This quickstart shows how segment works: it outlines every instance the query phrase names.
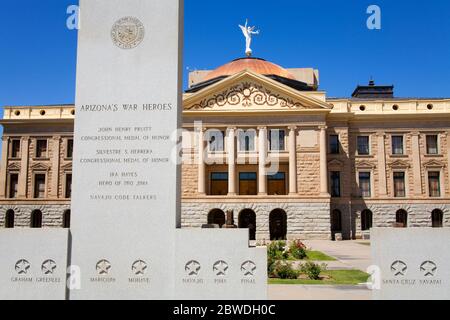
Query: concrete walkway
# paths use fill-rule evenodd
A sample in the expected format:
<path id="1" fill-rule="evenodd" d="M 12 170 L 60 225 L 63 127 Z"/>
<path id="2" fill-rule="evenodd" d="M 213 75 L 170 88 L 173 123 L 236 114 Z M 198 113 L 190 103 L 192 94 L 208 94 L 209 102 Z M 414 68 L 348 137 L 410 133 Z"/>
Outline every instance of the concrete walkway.
<path id="1" fill-rule="evenodd" d="M 269 300 L 371 300 L 372 292 L 364 286 L 333 286 L 311 285 L 269 285 L 268 294 Z"/>
<path id="2" fill-rule="evenodd" d="M 371 249 L 369 245 L 360 244 L 363 242 L 361 241 L 343 241 L 339 242 L 319 240 L 309 240 L 304 242 L 309 249 L 320 251 L 326 254 L 335 258 L 344 265 L 346 265 L 353 269 L 358 269 L 362 271 L 366 272 L 367 268 L 371 265 Z"/>

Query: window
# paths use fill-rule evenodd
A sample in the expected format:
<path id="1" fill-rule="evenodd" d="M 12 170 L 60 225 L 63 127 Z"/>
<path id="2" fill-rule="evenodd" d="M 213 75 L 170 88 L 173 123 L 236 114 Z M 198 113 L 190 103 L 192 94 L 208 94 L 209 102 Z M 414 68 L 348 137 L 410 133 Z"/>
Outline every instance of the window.
<path id="1" fill-rule="evenodd" d="M 394 197 L 404 197 L 406 196 L 405 183 L 405 173 L 403 172 L 394 172 L 393 176 L 394 182 Z"/>
<path id="2" fill-rule="evenodd" d="M 70 199 L 71 198 L 72 188 L 72 174 L 66 174 L 65 185 L 65 197 L 66 199 Z"/>
<path id="3" fill-rule="evenodd" d="M 331 182 L 330 184 L 331 188 L 331 196 L 334 197 L 341 197 L 341 189 L 340 172 L 331 172 L 330 178 Z"/>
<path id="4" fill-rule="evenodd" d="M 45 198 L 46 180 L 46 175 L 44 174 L 35 174 L 34 185 L 34 198 L 38 198 L 40 199 Z"/>
<path id="5" fill-rule="evenodd" d="M 19 139 L 15 139 L 11 141 L 11 148 L 10 152 L 11 158 L 20 158 L 21 142 Z"/>
<path id="6" fill-rule="evenodd" d="M 440 183 L 440 172 L 428 172 L 429 186 L 429 196 L 432 197 L 439 197 L 441 196 Z"/>
<path id="7" fill-rule="evenodd" d="M 8 210 L 5 215 L 5 228 L 14 228 L 15 224 L 15 212 L 12 210 Z"/>
<path id="8" fill-rule="evenodd" d="M 370 155 L 370 151 L 369 140 L 370 140 L 368 136 L 360 136 L 358 137 L 357 138 L 357 147 L 358 155 Z"/>
<path id="9" fill-rule="evenodd" d="M 444 216 L 442 211 L 438 209 L 437 209 L 432 212 L 432 227 L 435 228 L 442 228 L 443 226 L 443 216 Z"/>
<path id="10" fill-rule="evenodd" d="M 280 172 L 273 175 L 269 175 L 268 178 L 268 195 L 285 195 L 287 194 L 286 189 L 286 176 L 284 172 Z"/>
<path id="11" fill-rule="evenodd" d="M 364 210 L 361 214 L 361 230 L 364 231 L 368 231 L 372 228 L 373 224 L 373 215 L 371 211 L 369 210 Z"/>
<path id="12" fill-rule="evenodd" d="M 73 139 L 68 139 L 67 142 L 67 148 L 66 157 L 69 159 L 73 158 Z"/>
<path id="13" fill-rule="evenodd" d="M 395 155 L 403 155 L 404 153 L 404 137 L 402 136 L 392 136 L 392 154 Z"/>
<path id="14" fill-rule="evenodd" d="M 331 135 L 329 138 L 329 144 L 330 154 L 339 154 L 340 152 L 340 145 L 339 136 L 337 135 Z"/>
<path id="15" fill-rule="evenodd" d="M 66 229 L 70 228 L 71 210 L 65 210 L 63 214 L 63 228 L 67 228 Z"/>
<path id="16" fill-rule="evenodd" d="M 41 228 L 42 226 L 42 212 L 39 210 L 34 210 L 31 215 L 31 220 L 30 227 L 33 228 Z"/>
<path id="17" fill-rule="evenodd" d="M 285 130 L 276 129 L 274 130 L 270 130 L 269 133 L 269 142 L 270 150 L 273 151 L 285 151 L 285 140 L 286 134 Z"/>
<path id="18" fill-rule="evenodd" d="M 209 131 L 208 134 L 208 143 L 209 151 L 212 152 L 223 152 L 224 150 L 224 139 L 225 133 L 221 131 Z"/>
<path id="19" fill-rule="evenodd" d="M 361 197 L 371 197 L 371 173 L 369 172 L 360 172 L 359 175 L 359 181 L 360 193 Z"/>
<path id="20" fill-rule="evenodd" d="M 438 136 L 436 135 L 428 135 L 426 136 L 427 154 L 430 155 L 436 155 L 439 153 L 438 148 Z"/>
<path id="21" fill-rule="evenodd" d="M 229 194 L 228 193 L 228 173 L 211 173 L 211 195 L 221 196 Z"/>
<path id="22" fill-rule="evenodd" d="M 242 195 L 257 195 L 257 174 L 253 172 L 244 172 L 239 174 L 239 194 Z"/>
<path id="23" fill-rule="evenodd" d="M 255 151 L 255 143 L 256 131 L 254 130 L 250 130 L 245 132 L 241 130 L 239 132 L 239 151 L 244 152 Z"/>
<path id="24" fill-rule="evenodd" d="M 408 224 L 408 213 L 404 210 L 398 210 L 396 214 L 396 226 L 400 228 L 406 228 Z"/>
<path id="25" fill-rule="evenodd" d="M 10 174 L 9 177 L 9 198 L 17 198 L 18 196 L 18 185 L 19 175 L 17 174 Z"/>
<path id="26" fill-rule="evenodd" d="M 41 140 L 36 140 L 36 158 L 47 158 L 47 140 L 39 139 Z"/>

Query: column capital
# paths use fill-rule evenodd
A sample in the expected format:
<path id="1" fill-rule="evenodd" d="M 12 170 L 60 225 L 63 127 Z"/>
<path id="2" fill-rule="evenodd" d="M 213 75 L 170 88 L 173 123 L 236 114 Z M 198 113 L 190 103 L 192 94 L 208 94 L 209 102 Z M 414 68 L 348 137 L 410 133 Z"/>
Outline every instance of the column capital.
<path id="1" fill-rule="evenodd" d="M 230 126 L 232 127 L 227 127 L 227 130 L 230 131 L 236 131 L 237 129 L 237 127 L 235 126 Z"/>
<path id="2" fill-rule="evenodd" d="M 24 136 L 20 139 L 23 141 L 29 141 L 30 140 L 30 136 Z"/>
<path id="3" fill-rule="evenodd" d="M 195 127 L 195 131 L 198 133 L 203 133 L 207 131 L 208 129 L 208 128 L 201 126 L 203 127 Z"/>
<path id="4" fill-rule="evenodd" d="M 295 125 L 289 125 L 288 128 L 290 131 L 295 131 L 299 128 Z"/>
<path id="5" fill-rule="evenodd" d="M 257 128 L 259 131 L 266 130 L 267 130 L 267 126 L 258 126 Z"/>
<path id="6" fill-rule="evenodd" d="M 9 136 L 4 136 L 3 134 L 2 139 L 3 142 L 7 142 L 11 139 L 10 138 Z"/>
<path id="7" fill-rule="evenodd" d="M 414 137 L 415 136 L 419 137 L 420 136 L 420 132 L 416 131 L 412 132 L 409 134 Z"/>
<path id="8" fill-rule="evenodd" d="M 326 125 L 319 125 L 319 127 L 318 128 L 322 131 L 324 131 L 328 129 L 328 126 Z"/>
<path id="9" fill-rule="evenodd" d="M 57 135 L 59 136 L 54 136 L 51 138 L 55 141 L 60 141 L 61 140 L 61 136 Z"/>
<path id="10" fill-rule="evenodd" d="M 377 132 L 376 135 L 377 137 L 381 137 L 385 138 L 386 137 L 386 133 L 384 132 Z"/>

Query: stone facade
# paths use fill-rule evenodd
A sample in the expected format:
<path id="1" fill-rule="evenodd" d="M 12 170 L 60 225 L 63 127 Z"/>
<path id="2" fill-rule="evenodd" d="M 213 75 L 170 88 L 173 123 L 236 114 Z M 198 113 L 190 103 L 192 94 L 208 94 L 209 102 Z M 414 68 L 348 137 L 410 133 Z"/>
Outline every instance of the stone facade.
<path id="1" fill-rule="evenodd" d="M 191 88 L 184 94 L 182 164 L 182 209 L 181 224 L 183 228 L 199 228 L 208 223 L 208 215 L 213 209 L 233 210 L 237 225 L 242 210 L 252 211 L 256 217 L 256 239 L 262 241 L 271 239 L 271 213 L 277 209 L 286 215 L 287 239 L 332 239 L 335 233 L 342 233 L 344 240 L 363 236 L 361 214 L 365 209 L 373 213 L 372 226 L 381 227 L 394 226 L 397 222 L 396 212 L 401 209 L 407 212 L 408 227 L 432 227 L 432 211 L 439 210 L 443 215 L 441 225 L 450 228 L 450 118 L 450 99 L 344 98 L 327 98 L 325 92 L 317 90 L 317 81 L 312 82 L 307 90 L 294 80 L 294 74 L 289 81 L 270 77 L 247 70 L 235 74 L 209 83 L 201 83 L 202 73 L 192 78 Z M 66 180 L 72 172 L 72 159 L 68 157 L 68 142 L 73 136 L 74 105 L 39 107 L 6 107 L 2 124 L 4 128 L 0 177 L 0 228 L 5 225 L 5 212 L 15 210 L 15 227 L 29 227 L 32 210 L 42 210 L 44 227 L 62 227 L 64 211 L 70 209 L 70 199 L 66 198 Z M 268 191 L 267 170 L 274 167 L 284 175 L 285 194 L 270 195 Z M 255 195 L 240 195 L 240 174 L 249 172 L 257 175 Z M 211 195 L 212 173 L 228 175 L 227 187 L 222 196 Z M 209 151 L 207 133 L 210 129 L 224 132 L 223 150 Z M 272 151 L 267 133 L 272 129 L 284 131 L 284 150 Z M 240 131 L 254 130 L 253 149 L 242 152 L 238 136 Z M 405 197 L 396 197 L 394 186 L 394 175 L 397 171 L 405 174 Z M 359 172 L 370 172 L 370 196 L 361 197 Z M 45 197 L 35 200 L 35 174 L 45 174 Z M 439 196 L 430 196 L 429 172 L 440 172 Z M 340 197 L 331 197 L 331 172 L 340 172 Z M 357 148 L 358 136 L 369 136 L 369 155 L 359 155 Z M 46 157 L 36 158 L 36 142 L 39 138 L 48 140 Z M 403 136 L 403 154 L 393 154 L 392 136 Z M 429 135 L 437 135 L 437 154 L 429 154 L 426 141 Z M 331 135 L 339 136 L 339 153 L 332 155 L 329 144 Z M 17 195 L 11 199 L 10 174 L 18 174 Z M 20 140 L 20 155 L 14 158 L 11 154 L 13 140 Z"/>

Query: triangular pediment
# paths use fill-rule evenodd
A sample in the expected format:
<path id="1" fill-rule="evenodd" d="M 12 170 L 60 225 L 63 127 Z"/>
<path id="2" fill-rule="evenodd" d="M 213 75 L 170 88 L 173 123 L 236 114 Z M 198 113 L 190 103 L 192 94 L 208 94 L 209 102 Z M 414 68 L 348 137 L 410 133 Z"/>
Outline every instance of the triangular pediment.
<path id="1" fill-rule="evenodd" d="M 68 163 L 64 165 L 60 168 L 64 171 L 71 171 L 72 169 L 72 163 Z"/>
<path id="2" fill-rule="evenodd" d="M 14 163 L 16 162 L 9 164 L 8 166 L 8 170 L 13 171 L 21 170 L 20 169 L 20 164 L 18 163 Z"/>
<path id="3" fill-rule="evenodd" d="M 259 111 L 318 111 L 327 112 L 331 111 L 331 106 L 325 102 L 289 87 L 265 76 L 255 73 L 249 70 L 246 70 L 233 76 L 229 77 L 202 90 L 186 96 L 183 103 L 184 107 L 184 112 L 196 112 L 201 111 L 222 112 L 227 111 L 236 112 Z"/>
<path id="4" fill-rule="evenodd" d="M 340 168 L 344 166 L 344 163 L 342 161 L 335 159 L 332 160 L 328 162 L 328 167 L 331 168 Z"/>
<path id="5" fill-rule="evenodd" d="M 370 169 L 374 169 L 376 166 L 372 163 L 368 161 L 364 161 L 366 160 L 358 162 L 357 161 L 356 166 L 357 168 Z"/>
<path id="6" fill-rule="evenodd" d="M 392 168 L 409 168 L 410 166 L 411 165 L 407 162 L 402 160 L 397 160 L 393 162 L 388 165 Z"/>
<path id="7" fill-rule="evenodd" d="M 31 169 L 35 171 L 45 171 L 49 170 L 49 166 L 45 164 L 41 163 L 36 163 L 31 166 Z"/>
<path id="8" fill-rule="evenodd" d="M 431 160 L 425 163 L 424 164 L 425 167 L 428 168 L 441 168 L 445 167 L 445 164 L 442 162 L 435 160 Z"/>

